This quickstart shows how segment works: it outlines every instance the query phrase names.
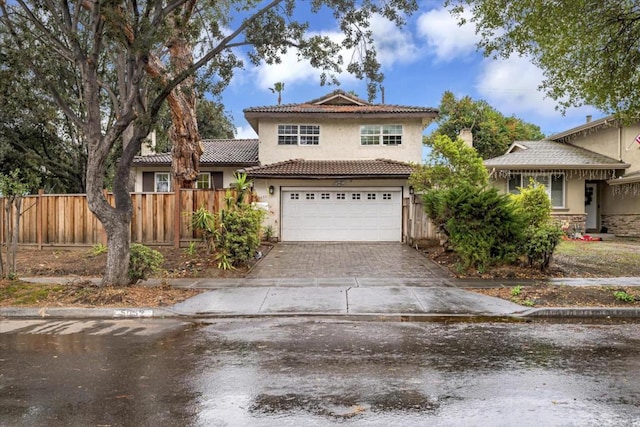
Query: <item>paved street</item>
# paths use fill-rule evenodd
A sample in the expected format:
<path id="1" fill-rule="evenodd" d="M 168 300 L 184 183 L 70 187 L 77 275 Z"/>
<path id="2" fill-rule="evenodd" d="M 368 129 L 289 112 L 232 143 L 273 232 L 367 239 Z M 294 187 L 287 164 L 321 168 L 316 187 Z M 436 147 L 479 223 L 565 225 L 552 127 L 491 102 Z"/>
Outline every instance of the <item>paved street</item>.
<path id="1" fill-rule="evenodd" d="M 640 426 L 640 324 L 456 323 L 352 322 L 303 318 L 217 320 L 200 326 L 172 320 L 43 321 L 3 320 L 0 338 L 0 426 L 126 426 L 324 426 L 328 425 L 441 426 Z"/>

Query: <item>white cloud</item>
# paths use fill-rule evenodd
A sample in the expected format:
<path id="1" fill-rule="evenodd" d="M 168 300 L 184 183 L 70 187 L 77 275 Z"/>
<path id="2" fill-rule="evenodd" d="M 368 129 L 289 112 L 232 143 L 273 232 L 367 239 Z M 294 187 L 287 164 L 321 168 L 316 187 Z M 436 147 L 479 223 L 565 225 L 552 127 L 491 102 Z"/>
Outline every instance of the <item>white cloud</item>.
<path id="1" fill-rule="evenodd" d="M 438 61 L 447 62 L 459 57 L 467 57 L 476 51 L 476 45 L 479 40 L 479 36 L 475 32 L 475 25 L 469 21 L 471 17 L 470 12 L 465 12 L 462 16 L 468 20 L 464 25 L 459 26 L 457 17 L 452 16 L 448 10 L 443 8 L 439 9 L 433 9 L 419 16 L 417 22 L 417 33 L 426 39 L 428 47 L 434 49 L 434 53 Z"/>
<path id="2" fill-rule="evenodd" d="M 235 139 L 257 139 L 258 137 L 257 133 L 255 132 L 251 126 L 239 126 L 237 127 L 236 128 L 236 134 Z"/>
<path id="3" fill-rule="evenodd" d="M 588 114 L 599 115 L 598 111 L 591 107 L 587 106 L 567 110 L 564 116 L 556 109 L 558 102 L 545 96 L 544 92 L 539 89 L 544 77 L 543 72 L 526 57 L 513 56 L 505 60 L 501 59 L 497 60 L 487 59 L 483 60 L 480 73 L 477 80 L 476 89 L 483 99 L 505 115 L 515 115 L 533 123 L 549 123 L 542 129 L 546 134 L 555 133 L 573 126 L 568 123 L 579 122 Z"/>
<path id="4" fill-rule="evenodd" d="M 277 82 L 285 82 L 287 87 L 303 83 L 314 83 L 319 84 L 321 71 L 311 66 L 308 60 L 302 60 L 298 57 L 296 49 L 290 49 L 286 54 L 281 57 L 281 63 L 270 65 L 264 64 L 258 67 L 255 71 L 257 80 L 256 85 L 261 89 L 266 90 L 271 87 Z M 321 34 L 329 37 L 335 42 L 339 42 L 343 36 L 340 32 L 325 32 Z M 344 72 L 337 76 L 341 83 L 355 79 L 349 73 Z M 341 54 L 346 63 L 352 55 L 346 51 L 342 51 Z"/>
<path id="5" fill-rule="evenodd" d="M 412 34 L 408 31 L 404 31 L 383 17 L 376 15 L 371 19 L 371 28 L 378 57 L 383 69 L 391 67 L 394 63 L 409 63 L 417 59 L 418 48 L 413 40 Z M 295 49 L 290 49 L 281 59 L 281 63 L 271 65 L 263 64 L 255 69 L 256 85 L 265 91 L 277 82 L 285 82 L 288 87 L 298 84 L 303 84 L 307 83 L 318 84 L 321 71 L 312 67 L 308 60 L 300 60 Z M 343 84 L 352 84 L 357 80 L 354 76 L 344 70 L 352 60 L 357 60 L 358 53 L 344 49 L 339 52 L 344 61 L 343 72 L 337 75 L 339 81 Z M 333 42 L 340 43 L 344 38 L 344 33 L 337 31 L 324 31 L 317 34 L 329 37 Z"/>
<path id="6" fill-rule="evenodd" d="M 418 59 L 419 48 L 414 42 L 412 34 L 404 28 L 400 28 L 390 21 L 379 15 L 374 15 L 371 20 L 371 27 L 373 34 L 375 46 L 379 61 L 383 69 L 390 67 L 395 63 L 410 63 Z"/>

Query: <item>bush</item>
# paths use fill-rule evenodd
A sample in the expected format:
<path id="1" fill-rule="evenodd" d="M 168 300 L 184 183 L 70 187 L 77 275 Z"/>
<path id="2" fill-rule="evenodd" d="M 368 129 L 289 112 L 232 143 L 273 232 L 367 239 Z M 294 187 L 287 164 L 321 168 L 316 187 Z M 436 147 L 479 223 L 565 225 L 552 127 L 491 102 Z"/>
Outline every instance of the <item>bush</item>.
<path id="1" fill-rule="evenodd" d="M 254 256 L 256 251 L 260 245 L 260 235 L 261 225 L 264 215 L 264 211 L 247 204 L 242 204 L 230 209 L 220 211 L 220 232 L 216 236 L 216 247 L 218 254 L 219 262 L 221 268 L 226 268 L 246 264 L 247 261 Z"/>
<path id="2" fill-rule="evenodd" d="M 520 188 L 520 194 L 511 195 L 517 214 L 522 216 L 525 224 L 535 227 L 542 226 L 546 224 L 550 221 L 552 208 L 551 202 L 544 186 L 531 182 L 526 188 Z"/>
<path id="3" fill-rule="evenodd" d="M 442 226 L 445 232 L 449 237 L 451 246 L 461 259 L 463 268 L 475 267 L 482 271 L 489 266 L 498 262 L 513 262 L 518 256 L 521 250 L 522 234 L 522 223 L 516 214 L 508 196 L 499 194 L 496 188 L 481 189 L 468 185 L 461 185 L 455 188 L 426 193 L 425 198 L 425 206 L 430 216 L 445 221 Z"/>
<path id="4" fill-rule="evenodd" d="M 130 252 L 129 275 L 132 285 L 138 281 L 147 279 L 150 275 L 159 271 L 164 261 L 163 255 L 158 251 L 150 248 L 141 244 L 135 243 L 131 245 Z"/>
<path id="5" fill-rule="evenodd" d="M 554 251 L 561 239 L 563 232 L 558 225 L 548 222 L 538 226 L 531 226 L 527 228 L 526 239 L 524 246 L 524 250 L 530 266 L 536 265 L 542 270 L 546 270 L 550 263 Z"/>

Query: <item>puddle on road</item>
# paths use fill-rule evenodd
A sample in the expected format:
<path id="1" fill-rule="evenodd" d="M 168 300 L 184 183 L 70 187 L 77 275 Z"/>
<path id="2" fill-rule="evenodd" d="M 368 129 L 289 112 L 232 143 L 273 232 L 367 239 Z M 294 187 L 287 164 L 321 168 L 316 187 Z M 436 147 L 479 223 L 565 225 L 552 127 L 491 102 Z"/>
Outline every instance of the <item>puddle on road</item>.
<path id="1" fill-rule="evenodd" d="M 410 390 L 405 390 L 370 396 L 336 395 L 315 396 L 293 393 L 281 395 L 274 395 L 262 394 L 257 396 L 250 408 L 250 412 L 271 415 L 282 415 L 298 412 L 305 412 L 314 415 L 337 419 L 348 419 L 366 413 L 404 412 L 435 413 L 439 406 L 437 401 L 416 391 Z"/>

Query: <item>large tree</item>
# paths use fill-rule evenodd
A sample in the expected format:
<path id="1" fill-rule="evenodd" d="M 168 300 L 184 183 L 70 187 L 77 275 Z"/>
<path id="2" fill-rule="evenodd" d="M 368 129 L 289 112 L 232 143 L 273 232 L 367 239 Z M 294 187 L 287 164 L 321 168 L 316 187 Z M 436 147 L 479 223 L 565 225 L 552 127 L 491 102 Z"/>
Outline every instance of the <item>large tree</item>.
<path id="1" fill-rule="evenodd" d="M 22 176 L 32 176 L 31 183 L 39 182 L 48 192 L 71 193 L 84 193 L 86 154 L 86 147 L 71 123 L 56 107 L 50 95 L 40 89 L 33 74 L 22 63 L 23 51 L 0 49 L 0 111 L 0 173 L 7 175 L 14 170 L 20 168 Z M 8 37 L 5 31 L 0 30 L 0 38 Z M 28 188 L 33 193 L 38 188 Z"/>
<path id="2" fill-rule="evenodd" d="M 201 137 L 207 139 L 230 139 L 235 137 L 235 127 L 233 121 L 227 114 L 224 109 L 224 105 L 220 102 L 202 98 L 197 101 L 196 115 L 198 130 Z M 156 152 L 170 152 L 173 144 L 170 138 L 170 131 L 172 123 L 172 113 L 168 107 L 163 107 L 160 112 L 158 121 L 155 127 L 156 135 Z"/>
<path id="3" fill-rule="evenodd" d="M 563 110 L 570 106 L 591 105 L 608 112 L 636 118 L 640 110 L 640 3 L 636 0 L 583 0 L 561 1 L 535 0 L 448 0 L 447 4 L 456 12 L 469 9 L 481 40 L 479 46 L 488 55 L 507 57 L 513 54 L 525 54 L 544 71 L 543 89 Z"/>
<path id="4" fill-rule="evenodd" d="M 343 67 L 360 78 L 367 78 L 370 98 L 382 79 L 368 23 L 374 14 L 379 14 L 398 24 L 404 24 L 404 15 L 417 10 L 416 0 L 360 0 L 314 0 L 299 2 L 293 0 L 249 1 L 173 0 L 118 0 L 107 2 L 92 0 L 73 2 L 62 0 L 0 0 L 0 26 L 7 36 L 0 39 L 2 49 L 21 51 L 23 65 L 48 92 L 59 108 L 81 133 L 87 145 L 86 191 L 89 208 L 98 217 L 107 234 L 108 254 L 103 284 L 123 285 L 128 283 L 130 225 L 132 209 L 128 183 L 133 159 L 155 123 L 163 103 L 168 100 L 171 107 L 193 102 L 197 97 L 191 81 L 197 72 L 209 72 L 218 92 L 231 80 L 234 69 L 243 66 L 233 49 L 244 48 L 252 64 L 277 62 L 282 54 L 293 48 L 321 71 L 320 82 L 333 81 Z M 345 36 L 342 42 L 336 43 L 327 36 L 310 33 L 308 23 L 296 20 L 295 7 L 310 7 L 310 16 L 324 8 L 329 8 Z M 104 193 L 107 160 L 119 143 L 123 149 L 115 170 L 113 184 L 114 206 L 108 202 Z M 189 134 L 189 142 L 197 132 L 188 121 L 178 122 L 174 116 L 174 131 L 181 136 Z M 338 52 L 342 49 L 362 49 L 357 61 L 345 64 Z M 195 46 L 201 49 L 192 62 L 191 50 Z"/>
<path id="5" fill-rule="evenodd" d="M 457 99 L 453 93 L 446 91 L 443 95 L 439 108 L 439 117 L 437 121 L 438 127 L 429 135 L 425 139 L 425 144 L 432 145 L 436 138 L 441 135 L 447 135 L 451 140 L 455 140 L 463 129 L 470 129 L 473 136 L 473 145 L 482 158 L 486 159 L 504 154 L 511 143 L 517 140 L 536 140 L 543 139 L 544 135 L 538 126 L 525 122 L 514 116 L 505 116 L 483 100 L 474 101 L 468 95 Z"/>

